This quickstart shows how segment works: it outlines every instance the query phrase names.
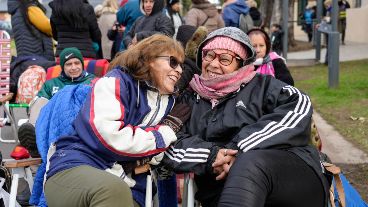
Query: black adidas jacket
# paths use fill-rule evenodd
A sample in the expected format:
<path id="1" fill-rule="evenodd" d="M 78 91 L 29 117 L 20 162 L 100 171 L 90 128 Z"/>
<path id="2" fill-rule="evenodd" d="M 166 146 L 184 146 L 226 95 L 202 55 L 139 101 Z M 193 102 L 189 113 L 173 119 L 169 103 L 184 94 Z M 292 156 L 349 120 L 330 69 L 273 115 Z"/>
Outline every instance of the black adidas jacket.
<path id="1" fill-rule="evenodd" d="M 229 148 L 236 149 L 240 152 L 246 152 L 250 150 L 275 148 L 288 150 L 295 153 L 314 169 L 324 183 L 318 152 L 308 145 L 310 137 L 310 131 L 312 108 L 309 97 L 294 87 L 286 84 L 270 76 L 256 75 L 248 84 L 244 85 L 236 92 L 230 94 L 222 99 L 218 105 L 211 109 L 211 104 L 208 100 L 202 99 L 194 93 L 186 94 L 181 101 L 187 101 L 192 107 L 191 117 L 178 134 L 178 141 L 165 152 L 165 156 L 162 162 L 172 168 L 177 172 L 194 172 L 196 183 L 199 189 L 195 198 L 201 200 L 221 192 L 224 182 L 215 180 L 216 175 L 212 173 L 212 165 L 220 148 Z"/>

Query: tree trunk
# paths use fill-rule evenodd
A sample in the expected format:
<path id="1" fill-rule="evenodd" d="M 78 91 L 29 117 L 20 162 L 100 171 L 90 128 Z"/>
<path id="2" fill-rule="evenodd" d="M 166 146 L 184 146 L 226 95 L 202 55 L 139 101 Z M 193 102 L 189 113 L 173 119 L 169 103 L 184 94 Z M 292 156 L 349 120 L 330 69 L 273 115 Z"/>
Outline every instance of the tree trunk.
<path id="1" fill-rule="evenodd" d="M 264 27 L 269 29 L 272 16 L 273 9 L 274 3 L 275 0 L 262 0 L 260 3 L 259 9 L 262 15 L 263 20 L 264 22 Z"/>
<path id="2" fill-rule="evenodd" d="M 275 23 L 281 25 L 282 23 L 282 0 L 275 0 L 273 7 L 273 9 L 271 23 L 270 23 L 271 25 Z"/>
<path id="3" fill-rule="evenodd" d="M 295 3 L 295 0 L 289 0 L 289 10 L 288 8 L 289 15 L 288 32 L 288 36 L 289 48 L 291 47 L 295 47 L 296 45 L 296 43 L 294 33 L 294 22 L 293 24 L 294 19 L 294 15 L 295 11 L 294 7 Z"/>

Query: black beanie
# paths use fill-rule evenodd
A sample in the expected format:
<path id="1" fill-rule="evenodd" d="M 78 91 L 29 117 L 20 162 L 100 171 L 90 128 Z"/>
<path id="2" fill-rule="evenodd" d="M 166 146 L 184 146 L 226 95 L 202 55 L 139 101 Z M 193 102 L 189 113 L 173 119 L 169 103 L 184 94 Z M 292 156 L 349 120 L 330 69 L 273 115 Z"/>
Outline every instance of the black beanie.
<path id="1" fill-rule="evenodd" d="M 195 26 L 187 25 L 182 25 L 180 26 L 179 26 L 176 38 L 180 43 L 181 41 L 182 46 L 185 48 L 188 41 L 192 36 L 196 30 L 196 28 Z"/>
<path id="2" fill-rule="evenodd" d="M 167 5 L 169 6 L 174 5 L 174 4 L 179 2 L 179 0 L 167 0 Z"/>

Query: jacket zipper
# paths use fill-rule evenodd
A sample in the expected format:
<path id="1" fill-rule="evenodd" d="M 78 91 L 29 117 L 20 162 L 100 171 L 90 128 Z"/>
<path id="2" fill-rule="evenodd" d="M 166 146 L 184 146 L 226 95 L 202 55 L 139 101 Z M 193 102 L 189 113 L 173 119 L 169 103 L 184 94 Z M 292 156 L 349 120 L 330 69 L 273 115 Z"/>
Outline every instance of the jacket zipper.
<path id="1" fill-rule="evenodd" d="M 150 120 L 146 126 L 147 127 L 151 126 L 151 125 L 156 118 L 158 113 L 160 109 L 161 96 L 158 92 L 157 98 L 158 100 L 156 103 L 156 109 L 153 115 Z"/>

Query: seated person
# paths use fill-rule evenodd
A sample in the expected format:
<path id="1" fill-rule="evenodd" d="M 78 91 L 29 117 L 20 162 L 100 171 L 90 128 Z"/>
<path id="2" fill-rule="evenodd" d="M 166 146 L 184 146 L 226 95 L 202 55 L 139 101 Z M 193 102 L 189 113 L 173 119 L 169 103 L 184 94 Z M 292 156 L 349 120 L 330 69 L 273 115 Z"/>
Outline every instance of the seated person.
<path id="1" fill-rule="evenodd" d="M 41 109 L 53 96 L 57 92 L 67 85 L 84 84 L 90 84 L 92 79 L 96 76 L 90 74 L 83 70 L 84 66 L 83 58 L 81 52 L 75 47 L 70 48 L 65 48 L 60 54 L 60 65 L 62 69 L 60 76 L 52 79 L 45 82 L 41 89 L 38 93 L 30 107 L 30 115 L 29 122 L 21 125 L 18 131 L 18 137 L 21 145 L 28 149 L 32 157 L 39 157 L 35 140 L 35 131 L 34 127 L 38 116 Z"/>
<path id="2" fill-rule="evenodd" d="M 322 172 L 318 151 L 313 147 L 308 145 L 310 134 L 310 128 L 312 109 L 309 97 L 301 92 L 296 88 L 278 80 L 273 77 L 257 73 L 252 64 L 256 55 L 255 51 L 247 35 L 239 29 L 234 27 L 227 27 L 211 32 L 198 48 L 197 59 L 197 66 L 202 69 L 201 75 L 195 74 L 190 84 L 192 90 L 182 95 L 182 100 L 188 103 L 192 108 L 191 116 L 177 135 L 178 139 L 166 152 L 161 164 L 178 172 L 194 172 L 194 179 L 198 189 L 195 197 L 203 207 L 220 206 L 252 207 L 275 206 L 309 206 L 322 207 L 327 205 L 328 191 L 329 187 L 328 182 Z"/>
<path id="3" fill-rule="evenodd" d="M 174 105 L 174 98 L 173 93 L 177 91 L 175 84 L 180 79 L 182 71 L 181 64 L 184 60 L 184 52 L 180 43 L 164 35 L 156 34 L 139 42 L 115 58 L 111 63 L 114 68 L 102 78 L 97 80 L 88 94 L 85 101 L 73 122 L 73 134 L 59 137 L 49 150 L 50 158 L 48 162 L 49 166 L 46 177 L 45 190 L 46 199 L 49 206 L 124 206 L 128 207 L 137 206 L 144 206 L 144 203 L 147 169 L 139 174 L 136 170 L 137 166 L 143 166 L 148 163 L 157 164 L 161 161 L 164 152 L 170 144 L 176 141 L 175 131 L 169 126 L 160 124 L 166 117 Z"/>
<path id="4" fill-rule="evenodd" d="M 256 52 L 256 56 L 257 60 L 254 63 L 256 71 L 259 73 L 267 75 L 271 75 L 280 80 L 292 86 L 294 85 L 294 81 L 287 66 L 284 58 L 280 56 L 274 51 L 272 49 L 271 45 L 271 41 L 267 33 L 263 29 L 255 28 L 248 31 L 247 33 L 254 48 Z"/>

